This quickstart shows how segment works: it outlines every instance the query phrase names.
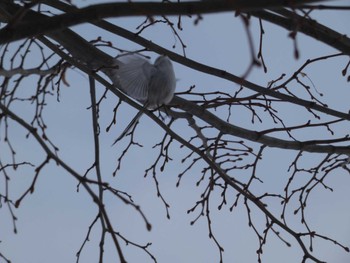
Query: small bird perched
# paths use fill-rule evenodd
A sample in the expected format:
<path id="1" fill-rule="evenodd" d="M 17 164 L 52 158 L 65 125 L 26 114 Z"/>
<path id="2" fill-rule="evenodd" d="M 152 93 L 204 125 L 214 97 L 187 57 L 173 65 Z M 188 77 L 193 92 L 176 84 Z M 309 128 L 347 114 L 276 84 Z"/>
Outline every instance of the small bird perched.
<path id="1" fill-rule="evenodd" d="M 172 100 L 176 85 L 175 75 L 171 61 L 167 56 L 159 56 L 155 61 L 153 65 L 146 59 L 136 54 L 121 57 L 117 59 L 117 64 L 118 68 L 116 71 L 116 76 L 119 88 L 129 96 L 137 100 L 143 104 L 146 109 L 154 109 L 167 104 Z M 126 128 L 122 134 L 118 137 L 117 141 L 124 137 L 127 133 L 137 122 L 144 112 L 140 110 L 138 113 Z"/>

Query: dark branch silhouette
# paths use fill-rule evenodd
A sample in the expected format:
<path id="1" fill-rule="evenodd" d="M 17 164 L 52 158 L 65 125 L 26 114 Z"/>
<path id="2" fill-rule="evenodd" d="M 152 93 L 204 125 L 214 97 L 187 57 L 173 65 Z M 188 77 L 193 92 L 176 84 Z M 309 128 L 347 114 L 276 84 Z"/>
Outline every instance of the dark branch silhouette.
<path id="1" fill-rule="evenodd" d="M 80 9 L 61 0 L 17 1 L 5 0 L 0 2 L 0 21 L 4 24 L 0 30 L 0 74 L 1 78 L 0 95 L 0 170 L 6 190 L 0 193 L 0 202 L 5 203 L 13 223 L 13 231 L 17 233 L 16 210 L 30 194 L 34 193 L 38 181 L 49 164 L 54 162 L 76 180 L 78 192 L 81 187 L 90 197 L 97 210 L 76 254 L 78 263 L 88 241 L 95 234 L 92 230 L 100 223 L 99 248 L 99 262 L 105 262 L 105 242 L 111 242 L 118 256 L 114 261 L 127 262 L 128 256 L 122 244 L 130 245 L 143 251 L 146 256 L 157 263 L 157 256 L 151 251 L 151 244 L 131 240 L 110 217 L 110 208 L 105 201 L 107 194 L 133 208 L 143 221 L 148 231 L 153 230 L 148 215 L 129 193 L 113 186 L 114 179 L 133 149 L 143 147 L 142 140 L 137 136 L 138 124 L 115 144 L 126 142 L 126 146 L 120 146 L 116 154 L 116 169 L 110 174 L 104 174 L 104 164 L 102 155 L 100 115 L 106 94 L 112 94 L 118 101 L 112 113 L 112 120 L 105 130 L 109 132 L 118 122 L 117 117 L 124 102 L 146 115 L 163 130 L 164 134 L 150 150 L 156 154 L 155 160 L 145 171 L 144 176 L 152 177 L 156 194 L 165 208 L 166 218 L 171 218 L 171 206 L 160 184 L 160 175 L 173 159 L 174 145 L 179 145 L 183 155 L 179 168 L 176 187 L 180 187 L 183 179 L 196 165 L 201 167 L 200 177 L 193 187 L 202 186 L 203 192 L 187 213 L 195 216 L 190 224 L 196 224 L 199 219 L 205 218 L 209 235 L 218 250 L 220 263 L 224 261 L 224 247 L 215 231 L 212 200 L 219 192 L 221 202 L 218 206 L 218 211 L 227 206 L 231 212 L 240 204 L 246 212 L 248 224 L 258 241 L 257 260 L 261 263 L 263 251 L 272 234 L 289 247 L 292 238 L 304 255 L 301 261 L 324 262 L 313 250 L 315 240 L 325 240 L 349 253 L 349 248 L 340 241 L 322 234 L 322 230 L 315 230 L 306 215 L 311 193 L 317 188 L 333 191 L 329 183 L 330 175 L 341 170 L 349 173 L 350 137 L 336 132 L 337 125 L 347 123 L 350 119 L 350 114 L 328 106 L 327 101 L 304 71 L 317 63 L 326 63 L 330 60 L 350 57 L 350 38 L 314 20 L 311 11 L 320 10 L 334 10 L 346 12 L 349 8 L 311 4 L 318 1 L 283 1 L 279 0 L 261 1 L 216 1 L 145 3 L 118 3 L 94 5 Z M 68 27 L 89 22 L 99 30 L 104 30 L 140 45 L 143 49 L 135 52 L 151 51 L 163 55 L 186 67 L 230 82 L 236 86 L 229 93 L 215 86 L 210 92 L 201 92 L 194 86 L 174 96 L 170 104 L 153 111 L 147 110 L 122 92 L 117 76 L 118 66 L 114 57 L 99 49 L 99 45 L 122 54 L 126 51 L 101 38 L 89 41 Z M 54 96 L 60 101 L 60 85 L 70 86 L 65 75 L 72 67 L 89 77 L 86 85 L 90 96 L 91 126 L 93 145 L 93 162 L 84 163 L 87 172 L 82 174 L 61 155 L 53 137 L 49 135 L 45 117 L 46 106 L 50 103 L 49 97 Z M 204 14 L 234 12 L 244 24 L 245 33 L 249 39 L 250 64 L 242 76 L 190 59 L 185 52 L 186 43 L 181 38 L 181 16 L 191 15 L 195 25 L 201 22 Z M 250 73 L 262 64 L 264 72 L 268 73 L 264 48 L 264 21 L 286 29 L 294 45 L 295 58 L 299 58 L 299 49 L 295 36 L 300 33 L 337 50 L 337 53 L 307 59 L 300 67 L 273 79 L 265 86 L 248 80 Z M 276 148 L 280 151 L 294 150 L 296 155 L 290 163 L 286 176 L 287 182 L 280 192 L 267 191 L 263 194 L 256 190 L 255 183 L 264 184 L 259 175 L 260 164 L 270 148 Z M 158 39 L 146 40 L 141 34 L 159 23 L 166 24 L 179 41 L 183 51 L 182 55 L 156 44 Z M 17 140 L 11 133 L 13 127 L 25 131 L 27 139 L 36 143 L 43 150 L 40 164 L 34 164 L 26 160 L 19 160 L 16 153 L 22 151 L 13 142 Z M 16 200 L 9 189 L 12 174 L 24 168 L 32 169 L 33 178 L 30 184 Z M 232 108 L 249 111 L 252 124 L 266 122 L 268 129 L 249 129 L 230 122 Z M 103 18 L 145 16 L 144 22 L 133 33 Z M 292 126 L 279 111 L 282 106 L 303 112 L 303 120 Z M 303 156 L 308 153 L 317 154 L 322 157 L 313 167 L 303 167 Z M 27 97 L 20 95 L 20 87 L 27 85 L 25 81 L 31 78 L 36 79 L 36 86 Z M 257 53 L 250 23 L 253 19 L 258 20 L 260 29 Z M 324 138 L 301 139 L 300 133 L 312 133 L 313 129 L 323 130 Z M 17 103 L 29 103 L 34 113 L 29 117 L 15 108 Z M 301 219 L 298 228 L 289 223 L 288 216 L 291 211 Z M 38 51 L 37 65 L 30 67 L 28 61 L 33 50 Z M 268 206 L 271 198 L 280 204 L 280 215 Z M 304 173 L 309 174 L 301 184 L 296 177 Z M 349 61 L 341 73 L 345 78 L 348 74 Z M 263 214 L 263 228 L 258 221 L 257 213 Z M 0 250 L 0 257 L 7 262 L 6 251 Z M 97 95 L 100 87 L 104 88 L 101 97 Z M 178 24 L 174 23 L 170 16 L 178 18 Z M 237 176 L 237 172 L 244 172 L 244 177 Z"/>

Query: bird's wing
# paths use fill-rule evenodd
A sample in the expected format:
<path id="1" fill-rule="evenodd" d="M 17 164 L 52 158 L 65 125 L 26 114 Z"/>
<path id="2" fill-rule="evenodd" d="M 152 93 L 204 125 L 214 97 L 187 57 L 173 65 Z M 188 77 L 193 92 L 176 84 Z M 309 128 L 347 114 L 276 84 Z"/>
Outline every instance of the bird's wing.
<path id="1" fill-rule="evenodd" d="M 120 61 L 119 66 L 117 73 L 120 85 L 122 90 L 127 94 L 133 98 L 146 103 L 148 96 L 149 82 L 152 75 L 157 70 L 149 61 L 142 57 L 138 55 L 130 55 L 119 58 Z"/>

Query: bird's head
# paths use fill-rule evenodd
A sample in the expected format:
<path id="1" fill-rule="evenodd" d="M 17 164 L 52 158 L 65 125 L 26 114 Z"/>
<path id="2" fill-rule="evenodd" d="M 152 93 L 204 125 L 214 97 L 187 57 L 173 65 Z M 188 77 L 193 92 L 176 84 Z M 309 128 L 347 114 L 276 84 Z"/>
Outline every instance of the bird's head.
<path id="1" fill-rule="evenodd" d="M 154 65 L 160 67 L 158 66 L 162 66 L 171 65 L 171 61 L 170 60 L 167 56 L 162 55 L 160 56 L 155 60 Z"/>

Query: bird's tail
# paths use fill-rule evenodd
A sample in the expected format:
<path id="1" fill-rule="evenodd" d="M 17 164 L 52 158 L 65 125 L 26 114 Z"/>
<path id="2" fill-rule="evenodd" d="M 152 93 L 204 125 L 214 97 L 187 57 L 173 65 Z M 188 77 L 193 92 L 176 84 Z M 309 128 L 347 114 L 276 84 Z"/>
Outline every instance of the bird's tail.
<path id="1" fill-rule="evenodd" d="M 147 102 L 144 106 L 144 109 L 139 111 L 131 121 L 121 134 L 115 141 L 112 145 L 113 145 L 119 141 L 130 132 L 130 131 L 137 123 L 141 117 L 144 112 L 145 109 L 147 109 Z"/>

